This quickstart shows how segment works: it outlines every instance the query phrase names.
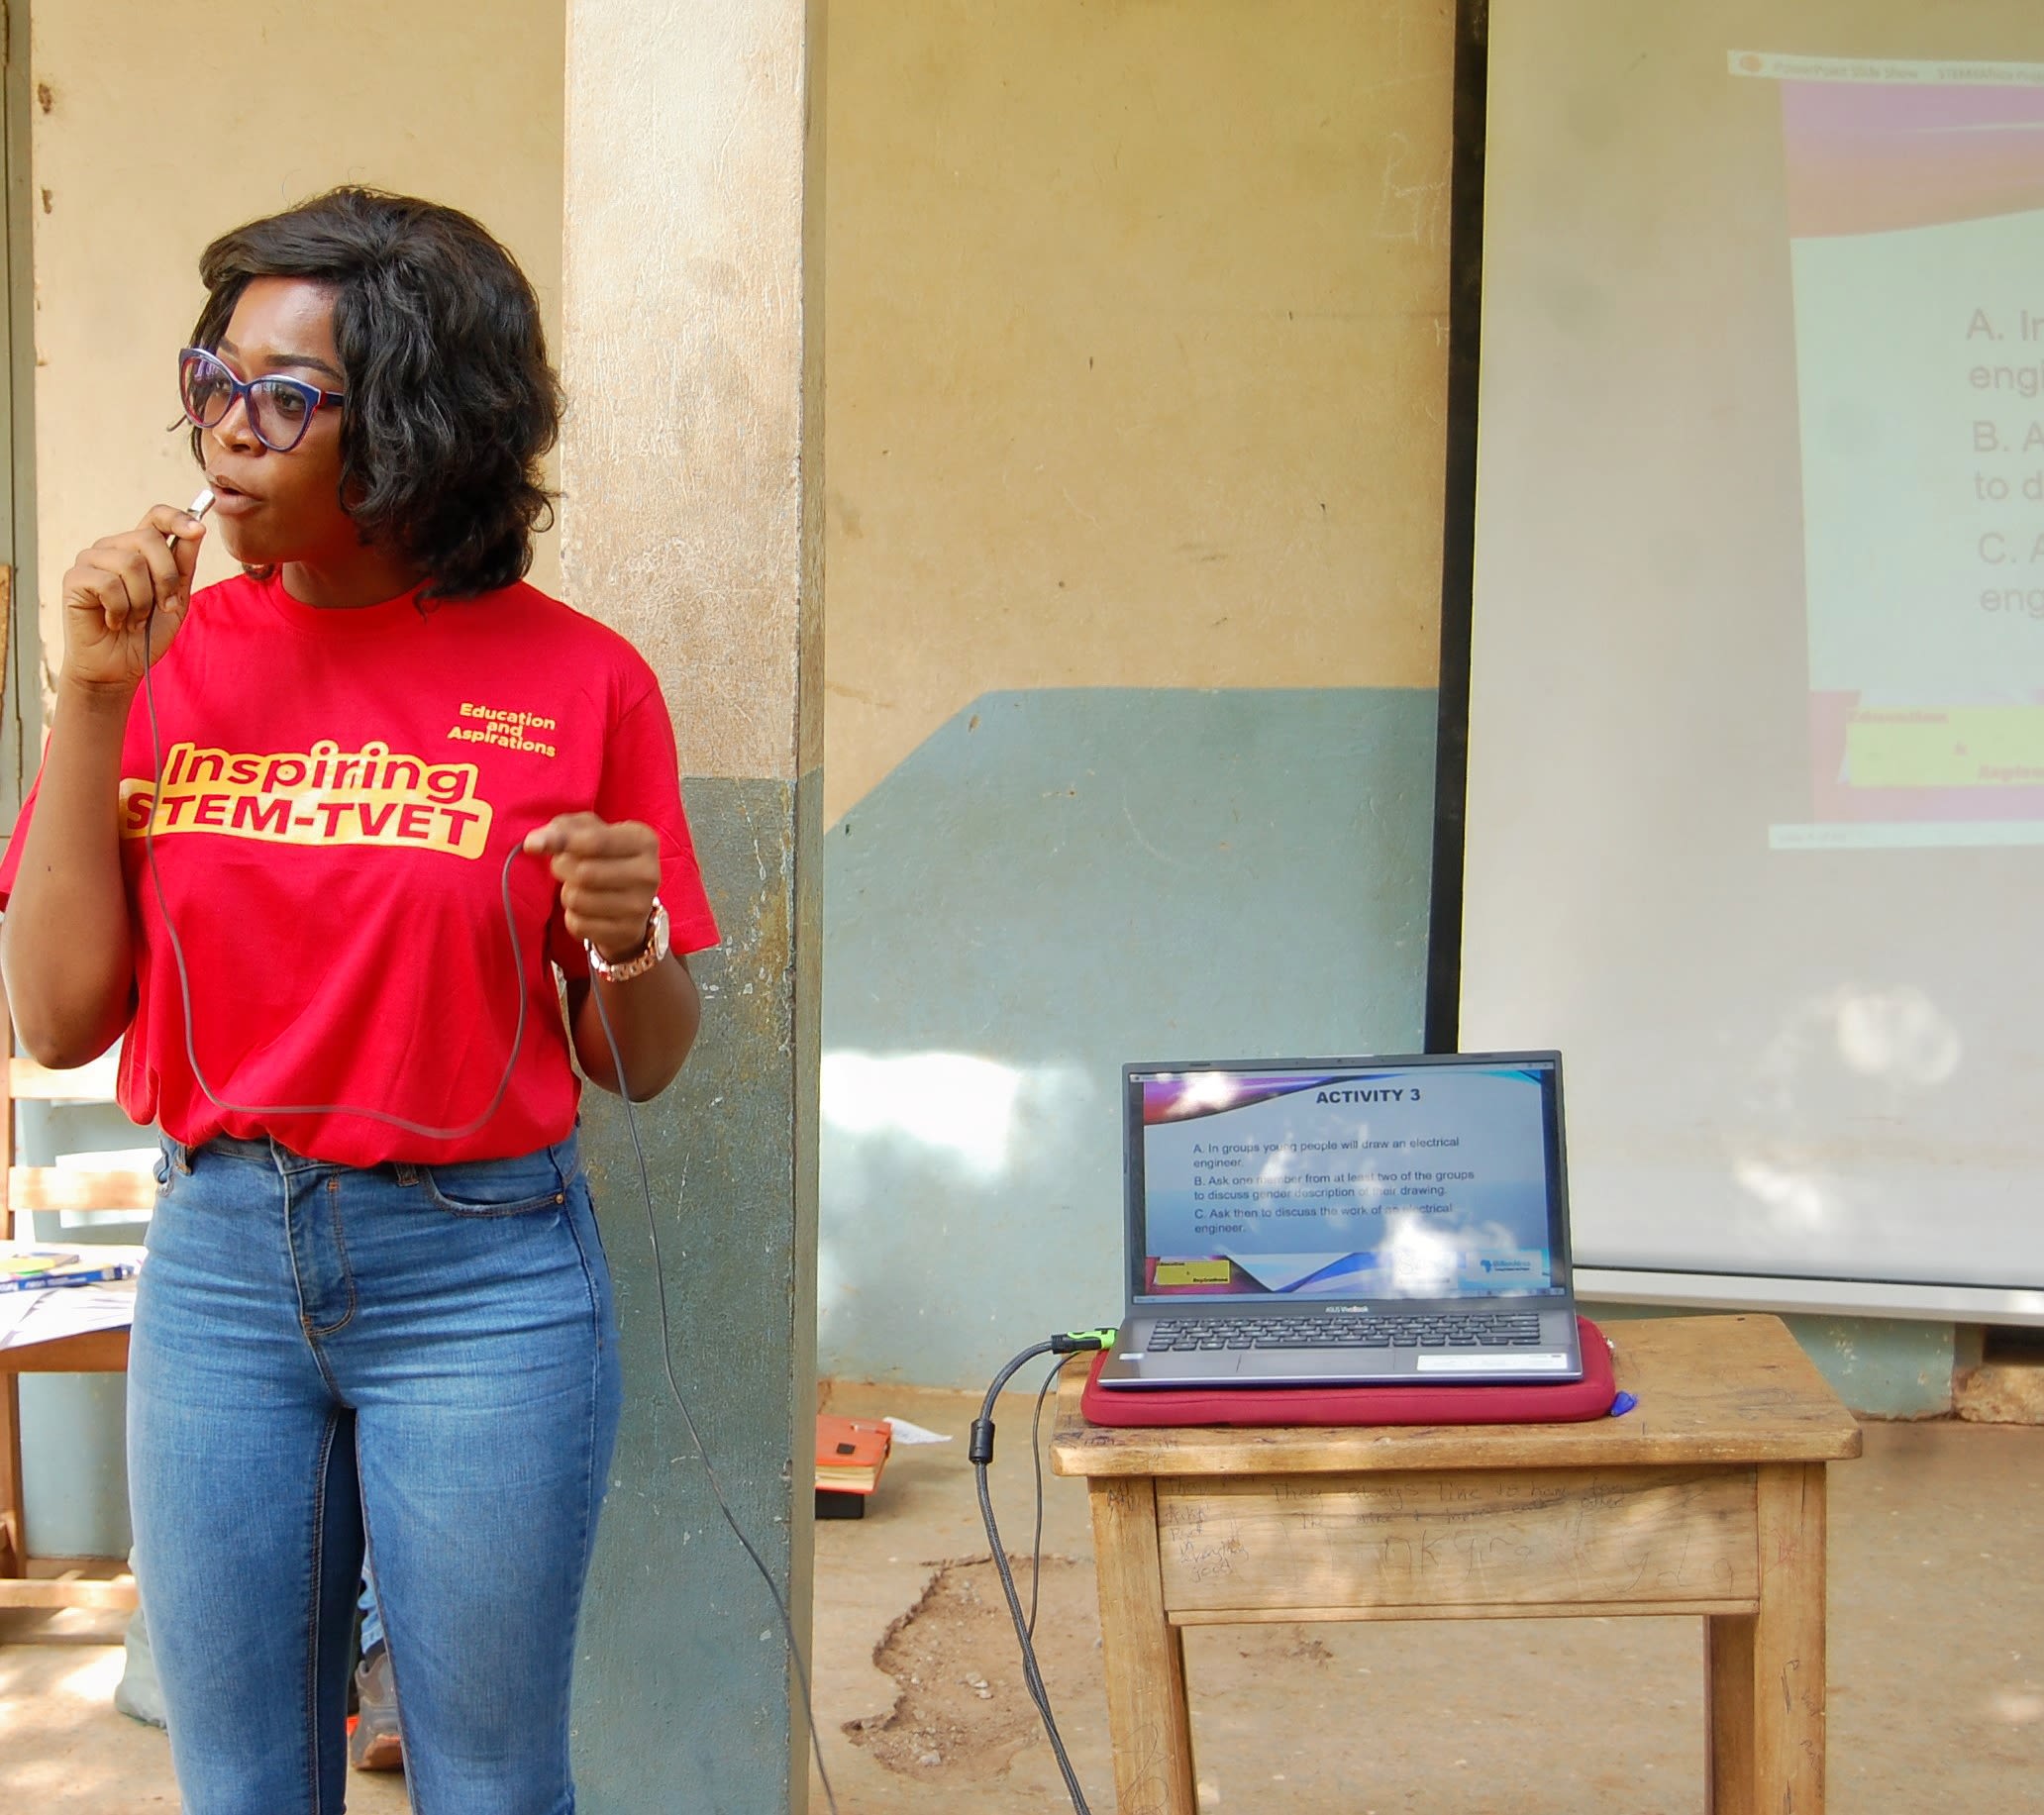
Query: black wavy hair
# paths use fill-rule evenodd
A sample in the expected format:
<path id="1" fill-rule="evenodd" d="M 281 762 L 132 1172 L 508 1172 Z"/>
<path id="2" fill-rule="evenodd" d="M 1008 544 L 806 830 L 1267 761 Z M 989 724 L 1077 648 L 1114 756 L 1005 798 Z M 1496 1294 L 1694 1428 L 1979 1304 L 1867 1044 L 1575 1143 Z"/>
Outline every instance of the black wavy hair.
<path id="1" fill-rule="evenodd" d="M 531 286 L 509 252 L 473 218 L 438 203 L 346 185 L 223 235 L 204 249 L 199 268 L 208 292 L 191 344 L 215 351 L 248 282 L 265 276 L 301 278 L 330 287 L 347 398 L 341 423 L 342 502 L 365 541 L 399 549 L 429 576 L 421 597 L 461 598 L 511 584 L 531 565 L 533 533 L 553 520 L 541 462 L 557 437 L 562 403 Z"/>

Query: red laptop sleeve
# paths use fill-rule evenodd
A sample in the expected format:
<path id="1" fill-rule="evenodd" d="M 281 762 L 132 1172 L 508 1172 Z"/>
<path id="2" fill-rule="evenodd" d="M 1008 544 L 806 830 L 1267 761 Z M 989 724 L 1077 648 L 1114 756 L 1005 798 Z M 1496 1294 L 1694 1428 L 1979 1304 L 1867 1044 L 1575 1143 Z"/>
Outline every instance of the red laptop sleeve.
<path id="1" fill-rule="evenodd" d="M 1334 1426 L 1582 1422 L 1607 1415 L 1616 1396 L 1610 1345 L 1594 1323 L 1578 1315 L 1584 1371 L 1581 1381 L 1520 1384 L 1294 1386 L 1106 1389 L 1097 1380 L 1106 1352 L 1095 1354 L 1081 1399 L 1081 1412 L 1089 1422 L 1103 1426 Z"/>

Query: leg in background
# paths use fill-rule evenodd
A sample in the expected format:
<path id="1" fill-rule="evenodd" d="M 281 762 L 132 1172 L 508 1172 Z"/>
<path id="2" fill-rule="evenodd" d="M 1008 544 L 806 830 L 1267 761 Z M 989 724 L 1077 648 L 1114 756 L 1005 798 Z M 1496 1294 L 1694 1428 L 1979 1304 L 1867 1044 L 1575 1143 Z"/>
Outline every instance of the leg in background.
<path id="1" fill-rule="evenodd" d="M 358 1605 L 359 1616 L 358 1650 L 365 1657 L 384 1643 L 383 1626 L 375 1593 L 372 1567 L 365 1560 Z"/>
<path id="2" fill-rule="evenodd" d="M 351 1766 L 357 1770 L 389 1771 L 404 1767 L 401 1730 L 383 1625 L 376 1596 L 372 1569 L 365 1562 L 358 1606 L 359 1617 L 358 1645 L 359 1659 L 355 1675 L 357 1711 L 350 1728 L 349 1755 Z"/>

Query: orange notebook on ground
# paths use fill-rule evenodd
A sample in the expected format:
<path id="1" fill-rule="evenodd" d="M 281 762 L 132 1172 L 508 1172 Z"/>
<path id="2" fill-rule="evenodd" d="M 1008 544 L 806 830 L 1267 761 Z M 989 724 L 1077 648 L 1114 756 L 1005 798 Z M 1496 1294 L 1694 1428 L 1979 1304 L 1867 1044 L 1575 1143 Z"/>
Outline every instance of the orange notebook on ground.
<path id="1" fill-rule="evenodd" d="M 891 1448 L 891 1429 L 885 1422 L 822 1413 L 817 1417 L 816 1466 L 815 1485 L 818 1492 L 864 1495 L 872 1493 Z"/>

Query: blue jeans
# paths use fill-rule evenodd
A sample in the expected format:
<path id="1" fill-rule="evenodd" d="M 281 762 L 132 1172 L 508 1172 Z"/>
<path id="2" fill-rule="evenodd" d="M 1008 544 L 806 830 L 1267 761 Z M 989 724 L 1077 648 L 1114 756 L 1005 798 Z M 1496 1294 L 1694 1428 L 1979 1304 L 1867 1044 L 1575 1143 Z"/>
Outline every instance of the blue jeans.
<path id="1" fill-rule="evenodd" d="M 373 1564 L 399 1705 L 412 1803 L 419 1815 L 566 1815 L 574 1801 L 568 1766 L 568 1704 L 576 1620 L 622 1398 L 611 1286 L 573 1140 L 512 1160 L 353 1168 L 314 1161 L 271 1143 L 219 1140 L 192 1151 L 166 1141 L 130 1349 L 128 1448 L 138 1576 L 163 1689 L 174 1765 L 186 1815 L 337 1815 L 344 1803 L 348 1655 L 365 1545 Z"/>

